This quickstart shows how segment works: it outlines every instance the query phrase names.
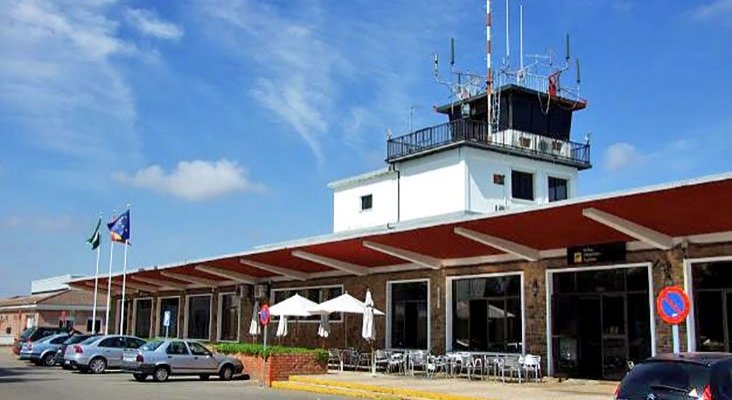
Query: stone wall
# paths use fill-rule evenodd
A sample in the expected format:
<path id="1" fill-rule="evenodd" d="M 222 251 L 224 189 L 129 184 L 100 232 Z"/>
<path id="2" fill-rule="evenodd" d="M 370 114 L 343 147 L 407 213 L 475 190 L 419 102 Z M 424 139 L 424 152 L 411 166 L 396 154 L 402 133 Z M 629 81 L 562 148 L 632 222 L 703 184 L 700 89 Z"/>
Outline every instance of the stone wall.
<path id="1" fill-rule="evenodd" d="M 327 373 L 327 360 L 318 360 L 315 354 L 305 354 L 278 354 L 272 355 L 267 359 L 266 366 L 263 359 L 259 357 L 245 354 L 236 354 L 230 355 L 241 360 L 244 367 L 244 373 L 248 374 L 251 379 L 263 382 L 269 387 L 272 381 L 285 381 L 292 375 L 317 375 Z"/>

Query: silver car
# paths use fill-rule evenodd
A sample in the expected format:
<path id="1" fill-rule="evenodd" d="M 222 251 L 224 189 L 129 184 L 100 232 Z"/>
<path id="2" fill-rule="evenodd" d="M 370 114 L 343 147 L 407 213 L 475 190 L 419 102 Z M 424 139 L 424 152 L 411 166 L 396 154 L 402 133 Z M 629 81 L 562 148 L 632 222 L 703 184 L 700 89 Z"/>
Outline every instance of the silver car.
<path id="1" fill-rule="evenodd" d="M 63 333 L 48 337 L 34 343 L 29 343 L 28 346 L 29 358 L 35 365 L 52 366 L 56 365 L 56 352 L 66 340 L 70 337 L 70 333 Z"/>
<path id="2" fill-rule="evenodd" d="M 74 369 L 78 369 L 81 373 L 91 372 L 97 374 L 102 373 L 107 369 L 121 368 L 123 352 L 127 350 L 131 351 L 136 349 L 146 343 L 145 340 L 133 336 L 115 335 L 105 335 L 92 337 L 78 344 L 71 345 L 67 346 L 64 356 L 64 366 Z"/>
<path id="3" fill-rule="evenodd" d="M 132 373 L 135 380 L 144 381 L 150 374 L 156 382 L 164 382 L 172 375 L 198 375 L 202 380 L 206 380 L 212 375 L 218 375 L 221 380 L 230 380 L 233 376 L 243 373 L 243 365 L 239 359 L 213 353 L 204 346 L 196 341 L 176 339 L 166 339 L 149 342 L 136 351 L 125 351 L 122 369 Z"/>

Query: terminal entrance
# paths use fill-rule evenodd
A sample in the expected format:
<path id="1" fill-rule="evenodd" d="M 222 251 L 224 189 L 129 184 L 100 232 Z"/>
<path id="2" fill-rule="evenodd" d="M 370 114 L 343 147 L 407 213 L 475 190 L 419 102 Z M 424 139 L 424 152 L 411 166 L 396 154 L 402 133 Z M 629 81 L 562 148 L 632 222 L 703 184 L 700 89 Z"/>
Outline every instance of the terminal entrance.
<path id="1" fill-rule="evenodd" d="M 708 263 L 693 264 L 692 269 L 695 318 L 696 346 L 697 351 L 712 351 L 729 352 L 732 348 L 732 286 L 732 262 L 714 262 Z"/>
<path id="2" fill-rule="evenodd" d="M 638 267 L 552 273 L 552 352 L 555 373 L 581 378 L 618 380 L 624 376 L 629 361 L 637 362 L 651 356 L 651 338 L 649 302 L 648 268 Z"/>

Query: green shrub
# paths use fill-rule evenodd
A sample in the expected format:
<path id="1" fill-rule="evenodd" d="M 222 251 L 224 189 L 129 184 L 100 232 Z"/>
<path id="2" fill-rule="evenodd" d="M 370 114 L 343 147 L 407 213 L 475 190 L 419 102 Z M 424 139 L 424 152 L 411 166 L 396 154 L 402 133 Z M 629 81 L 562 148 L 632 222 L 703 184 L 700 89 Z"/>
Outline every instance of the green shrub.
<path id="1" fill-rule="evenodd" d="M 322 349 L 311 349 L 299 347 L 291 347 L 275 345 L 269 346 L 265 350 L 263 345 L 251 343 L 221 343 L 212 345 L 218 352 L 226 354 L 233 354 L 240 353 L 264 358 L 268 358 L 272 355 L 283 354 L 314 354 L 319 362 L 327 362 L 328 354 L 326 350 Z"/>

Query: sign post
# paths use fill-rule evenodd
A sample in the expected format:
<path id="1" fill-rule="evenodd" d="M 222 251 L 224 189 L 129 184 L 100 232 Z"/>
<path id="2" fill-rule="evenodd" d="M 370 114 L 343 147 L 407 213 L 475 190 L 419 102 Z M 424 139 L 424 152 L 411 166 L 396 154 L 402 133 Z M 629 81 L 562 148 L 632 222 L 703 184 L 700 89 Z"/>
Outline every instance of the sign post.
<path id="1" fill-rule="evenodd" d="M 687 318 L 690 308 L 690 301 L 688 296 L 683 289 L 677 286 L 670 286 L 661 290 L 656 301 L 656 309 L 659 316 L 663 322 L 672 325 L 673 353 L 680 353 L 680 337 L 678 324 L 682 323 Z"/>
<path id="2" fill-rule="evenodd" d="M 164 313 L 164 315 L 163 324 L 165 328 L 165 337 L 167 340 L 169 333 L 170 322 L 171 316 L 171 311 L 167 309 Z"/>
<path id="3" fill-rule="evenodd" d="M 266 304 L 260 308 L 259 314 L 259 318 L 260 322 L 264 327 L 263 350 L 263 357 L 264 359 L 262 377 L 263 375 L 263 385 L 267 385 L 266 378 L 267 380 L 267 355 L 266 351 L 267 347 L 268 332 L 267 327 L 270 321 L 270 317 L 269 306 Z"/>

